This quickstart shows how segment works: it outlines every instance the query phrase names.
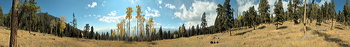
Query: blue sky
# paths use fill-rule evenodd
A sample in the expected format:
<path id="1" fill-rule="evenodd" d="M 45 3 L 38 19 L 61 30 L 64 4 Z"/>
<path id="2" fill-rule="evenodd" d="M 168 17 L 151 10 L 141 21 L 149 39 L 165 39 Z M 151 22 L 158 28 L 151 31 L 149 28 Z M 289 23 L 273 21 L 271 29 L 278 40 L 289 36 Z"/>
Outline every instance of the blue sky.
<path id="1" fill-rule="evenodd" d="M 208 24 L 210 26 L 214 25 L 214 23 L 216 16 L 216 12 L 217 4 L 223 4 L 225 0 L 36 0 L 38 6 L 42 7 L 41 8 L 41 12 L 47 12 L 52 15 L 56 17 L 59 17 L 63 15 L 67 17 L 68 22 L 72 21 L 73 17 L 72 16 L 74 12 L 77 19 L 78 27 L 78 28 L 82 30 L 85 25 L 86 24 L 90 24 L 90 26 L 94 26 L 95 30 L 98 31 L 109 31 L 112 29 L 117 29 L 116 24 L 120 22 L 121 18 L 122 20 L 126 14 L 126 8 L 128 7 L 132 7 L 134 11 L 132 15 L 135 15 L 132 17 L 135 17 L 136 13 L 135 14 L 136 6 L 139 5 L 142 7 L 143 14 L 145 14 L 147 18 L 154 18 L 155 23 L 155 27 L 158 28 L 161 26 L 165 29 L 167 30 L 172 29 L 176 29 L 183 24 L 188 27 L 202 23 L 200 21 L 201 15 L 206 11 Z M 258 6 L 259 0 L 231 0 L 232 9 L 233 8 L 238 9 L 239 13 L 243 11 L 248 10 L 249 7 L 254 6 L 257 10 Z M 11 6 L 12 0 L 1 0 L 0 5 L 2 6 L 3 10 L 4 13 L 8 13 Z M 345 2 L 345 0 L 337 0 L 335 1 L 336 5 L 336 10 L 342 10 Z M 268 0 L 269 3 L 272 11 L 273 7 L 274 9 L 273 5 L 278 1 L 276 0 Z M 330 2 L 330 0 L 316 0 L 317 4 L 322 4 L 326 1 Z M 136 26 L 136 19 L 132 19 L 131 26 Z M 288 0 L 283 0 L 285 11 L 287 6 L 285 5 L 290 1 Z M 308 0 L 308 3 L 311 3 L 311 0 Z"/>

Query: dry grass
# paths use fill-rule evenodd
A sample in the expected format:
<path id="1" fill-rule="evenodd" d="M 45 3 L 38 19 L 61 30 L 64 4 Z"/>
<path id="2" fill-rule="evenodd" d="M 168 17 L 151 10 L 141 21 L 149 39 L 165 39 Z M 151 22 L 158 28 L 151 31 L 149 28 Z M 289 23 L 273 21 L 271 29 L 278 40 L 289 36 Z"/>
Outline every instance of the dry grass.
<path id="1" fill-rule="evenodd" d="M 30 47 L 349 47 L 350 43 L 350 34 L 349 36 L 350 31 L 343 26 L 337 23 L 335 25 L 336 28 L 330 29 L 331 22 L 330 24 L 322 23 L 322 26 L 316 26 L 315 24 L 316 22 L 307 25 L 310 30 L 308 30 L 305 35 L 302 30 L 303 26 L 302 24 L 294 25 L 295 24 L 287 20 L 282 26 L 281 24 L 280 29 L 276 30 L 276 26 L 275 26 L 271 24 L 265 24 L 258 26 L 256 30 L 251 29 L 253 28 L 244 29 L 246 27 L 240 27 L 243 28 L 241 31 L 239 28 L 233 28 L 227 31 L 231 31 L 233 36 L 230 36 L 228 32 L 212 34 L 199 35 L 190 37 L 184 37 L 175 39 L 171 39 L 161 40 L 150 42 L 133 42 L 129 43 L 122 41 L 110 41 L 102 40 L 80 39 L 82 38 L 58 37 L 53 35 L 34 32 L 32 32 L 32 33 L 37 35 L 34 36 L 29 34 L 27 31 L 19 30 L 18 35 L 18 42 L 19 46 Z M 8 47 L 10 31 L 5 29 L 3 28 L 5 27 L 0 27 L 0 46 Z M 218 43 L 212 44 L 209 42 L 214 41 L 220 42 Z"/>

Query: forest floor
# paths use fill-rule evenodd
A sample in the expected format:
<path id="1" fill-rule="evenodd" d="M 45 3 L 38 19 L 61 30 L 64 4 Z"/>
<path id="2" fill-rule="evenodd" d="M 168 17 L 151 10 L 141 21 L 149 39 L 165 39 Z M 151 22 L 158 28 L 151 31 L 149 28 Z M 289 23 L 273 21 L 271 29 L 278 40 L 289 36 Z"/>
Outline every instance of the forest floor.
<path id="1" fill-rule="evenodd" d="M 285 21 L 282 26 L 281 24 L 278 30 L 276 30 L 276 26 L 272 24 L 264 24 L 257 26 L 255 30 L 252 28 L 240 27 L 242 28 L 233 28 L 222 33 L 211 34 L 199 35 L 188 37 L 183 37 L 175 39 L 167 39 L 149 42 L 133 42 L 117 41 L 97 40 L 77 38 L 65 37 L 59 37 L 49 34 L 40 33 L 34 32 L 28 33 L 28 31 L 19 30 L 18 33 L 18 45 L 21 47 L 350 47 L 350 36 L 350 32 L 349 28 L 338 23 L 334 23 L 334 28 L 331 30 L 330 28 L 332 23 L 328 22 L 324 23 L 320 26 L 315 25 L 316 22 L 310 23 L 312 24 L 307 24 L 307 30 L 305 35 L 302 29 L 303 29 L 303 24 L 300 24 L 294 25 L 294 23 L 290 21 Z M 0 27 L 0 47 L 8 47 L 9 43 L 10 34 L 10 30 L 6 29 L 4 28 L 6 27 Z M 218 43 L 209 43 L 213 41 Z M 231 37 L 229 32 L 232 32 Z M 33 34 L 37 34 L 35 35 L 31 35 Z"/>

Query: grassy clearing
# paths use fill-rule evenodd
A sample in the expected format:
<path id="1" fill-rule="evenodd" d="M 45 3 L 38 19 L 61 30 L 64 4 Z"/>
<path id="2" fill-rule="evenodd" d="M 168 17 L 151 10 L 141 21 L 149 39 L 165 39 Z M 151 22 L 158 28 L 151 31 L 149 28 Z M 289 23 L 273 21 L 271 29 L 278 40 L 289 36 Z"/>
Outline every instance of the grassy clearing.
<path id="1" fill-rule="evenodd" d="M 61 47 L 65 46 L 70 47 L 137 47 L 141 46 L 152 47 L 185 47 L 183 46 L 190 47 L 229 47 L 227 46 L 234 47 L 349 47 L 350 43 L 350 31 L 340 24 L 336 23 L 334 28 L 331 31 L 330 26 L 330 24 L 323 24 L 320 26 L 315 25 L 316 22 L 307 25 L 308 29 L 305 35 L 302 30 L 303 26 L 302 24 L 294 25 L 294 23 L 289 21 L 287 21 L 276 30 L 276 26 L 271 24 L 263 24 L 259 26 L 258 26 L 256 30 L 254 30 L 251 28 L 242 27 L 238 28 L 233 28 L 222 33 L 210 34 L 200 35 L 188 37 L 183 37 L 175 39 L 169 39 L 161 40 L 150 42 L 133 42 L 117 41 L 99 40 L 95 40 L 78 38 L 62 37 L 58 37 L 53 35 L 34 32 L 31 33 L 36 34 L 36 35 L 29 34 L 27 31 L 19 30 L 18 33 L 18 42 L 19 46 L 32 47 Z M 6 27 L 0 27 L 0 47 L 8 47 L 8 41 L 10 37 L 10 31 L 6 29 L 4 28 Z M 229 35 L 231 34 L 227 31 L 232 31 L 232 36 Z M 219 42 L 217 43 L 209 43 L 213 41 L 215 42 Z"/>

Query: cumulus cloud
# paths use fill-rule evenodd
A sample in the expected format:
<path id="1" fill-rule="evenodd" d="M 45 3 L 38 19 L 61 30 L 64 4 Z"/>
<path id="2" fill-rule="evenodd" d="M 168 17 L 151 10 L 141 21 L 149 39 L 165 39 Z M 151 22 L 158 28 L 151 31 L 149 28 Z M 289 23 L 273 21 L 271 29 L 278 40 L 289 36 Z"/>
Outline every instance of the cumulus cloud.
<path id="1" fill-rule="evenodd" d="M 214 24 L 217 13 L 216 15 L 216 9 L 217 7 L 215 3 L 213 2 L 205 1 L 201 1 L 195 0 L 189 8 L 189 10 L 187 10 L 186 6 L 183 4 L 181 5 L 179 9 L 181 10 L 176 12 L 175 11 L 174 15 L 184 21 L 188 21 L 185 23 L 184 23 L 186 27 L 187 28 L 191 26 L 194 26 L 201 23 L 201 17 L 204 12 L 206 13 L 206 17 L 208 25 L 209 26 L 215 25 Z"/>
<path id="2" fill-rule="evenodd" d="M 131 3 L 134 3 L 135 1 L 136 0 L 131 0 Z"/>
<path id="3" fill-rule="evenodd" d="M 117 15 L 117 11 L 112 11 L 107 15 L 112 16 L 116 16 Z"/>
<path id="4" fill-rule="evenodd" d="M 123 16 L 101 16 L 103 17 L 98 20 L 100 21 L 110 23 L 115 22 L 119 22 L 126 17 L 124 16 L 126 15 L 121 15 Z"/>
<path id="5" fill-rule="evenodd" d="M 97 2 L 91 2 L 93 3 L 86 5 L 90 8 L 95 8 L 93 7 L 97 6 Z"/>
<path id="6" fill-rule="evenodd" d="M 317 4 L 320 6 L 324 5 L 324 3 L 330 3 L 332 1 L 330 0 L 322 0 Z"/>
<path id="7" fill-rule="evenodd" d="M 97 15 L 94 14 L 90 15 L 84 15 L 84 17 L 93 17 L 97 18 L 101 17 L 101 15 Z"/>
<path id="8" fill-rule="evenodd" d="M 241 13 L 244 11 L 247 11 L 249 8 L 250 7 L 254 6 L 254 8 L 257 12 L 258 11 L 259 3 L 257 0 L 236 0 L 238 3 L 237 2 L 238 6 L 238 12 Z M 273 8 L 274 9 L 275 8 L 274 5 L 277 4 L 278 0 L 267 0 L 269 5 L 271 5 L 268 7 L 270 7 L 269 11 L 271 11 L 268 13 L 275 15 L 273 14 L 274 12 Z M 284 6 L 282 6 L 284 11 L 287 11 L 289 0 L 282 0 L 282 5 Z M 311 1 L 307 1 L 308 3 Z"/>
<path id="9" fill-rule="evenodd" d="M 175 6 L 171 4 L 166 4 L 165 7 L 167 7 L 171 9 L 175 9 Z"/>
<path id="10" fill-rule="evenodd" d="M 244 11 L 248 10 L 249 9 L 249 7 L 256 6 L 254 7 L 256 11 L 258 7 L 258 3 L 253 3 L 256 2 L 256 0 L 236 0 L 237 4 L 238 4 L 238 12 L 241 13 Z M 270 2 L 269 3 L 270 4 Z M 270 0 L 269 0 L 270 1 Z M 272 1 L 272 0 L 271 0 Z"/>
<path id="11" fill-rule="evenodd" d="M 106 2 L 107 1 L 102 1 L 104 2 L 100 5 L 104 7 Z"/>
<path id="12" fill-rule="evenodd" d="M 158 7 L 162 9 L 162 7 L 160 6 Z"/>
<path id="13" fill-rule="evenodd" d="M 162 16 L 158 13 L 160 12 L 156 9 L 152 9 L 149 7 L 148 6 L 146 11 L 145 9 L 145 14 L 146 12 L 145 16 L 149 16 L 156 17 Z"/>
<path id="14" fill-rule="evenodd" d="M 158 4 L 162 4 L 162 0 L 157 0 Z"/>

